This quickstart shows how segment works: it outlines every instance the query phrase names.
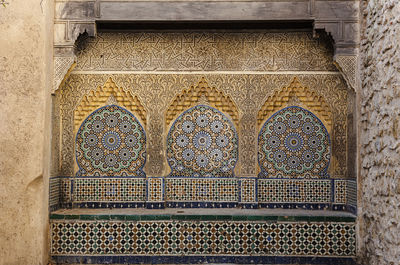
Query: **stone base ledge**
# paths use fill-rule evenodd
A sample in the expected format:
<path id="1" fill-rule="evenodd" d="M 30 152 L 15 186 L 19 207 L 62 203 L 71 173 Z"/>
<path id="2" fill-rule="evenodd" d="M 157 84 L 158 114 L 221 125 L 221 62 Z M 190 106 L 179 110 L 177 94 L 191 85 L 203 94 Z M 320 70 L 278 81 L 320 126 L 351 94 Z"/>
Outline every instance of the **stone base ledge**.
<path id="1" fill-rule="evenodd" d="M 169 220 L 198 220 L 209 221 L 213 220 L 234 221 L 265 221 L 278 222 L 282 221 L 287 222 L 356 222 L 356 216 L 348 212 L 319 210 L 310 211 L 302 209 L 250 209 L 228 208 L 209 208 L 205 209 L 197 208 L 177 208 L 155 209 L 136 208 L 122 209 L 92 209 L 82 208 L 80 209 L 61 209 L 53 212 L 50 216 L 50 221 L 65 220 L 81 221 L 84 220 L 114 220 L 125 221 L 129 220 L 134 221 Z"/>

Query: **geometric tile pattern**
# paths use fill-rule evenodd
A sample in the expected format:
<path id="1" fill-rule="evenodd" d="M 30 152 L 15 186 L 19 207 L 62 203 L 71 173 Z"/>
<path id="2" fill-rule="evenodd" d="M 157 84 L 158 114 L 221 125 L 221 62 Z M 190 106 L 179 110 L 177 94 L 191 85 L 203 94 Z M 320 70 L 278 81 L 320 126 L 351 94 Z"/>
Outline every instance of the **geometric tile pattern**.
<path id="1" fill-rule="evenodd" d="M 347 194 L 346 195 L 346 190 L 347 180 L 335 180 L 334 184 L 335 186 L 335 195 L 334 202 L 337 203 L 346 204 Z"/>
<path id="2" fill-rule="evenodd" d="M 231 121 L 222 113 L 216 109 L 205 105 L 198 105 L 183 112 L 174 122 L 169 131 L 167 139 L 167 158 L 171 171 L 170 176 L 201 177 L 231 177 L 234 175 L 233 170 L 236 164 L 238 157 L 238 138 L 236 130 Z"/>
<path id="3" fill-rule="evenodd" d="M 302 179 L 258 179 L 258 201 L 261 203 L 276 203 L 274 202 L 285 203 L 289 202 L 298 203 L 331 203 L 331 180 L 324 180 L 320 179 L 316 180 Z"/>
<path id="4" fill-rule="evenodd" d="M 100 177 L 96 178 L 84 177 L 78 178 L 77 176 L 74 181 L 74 202 L 138 202 L 136 201 L 144 202 L 146 199 L 146 178 L 112 178 Z"/>
<path id="5" fill-rule="evenodd" d="M 253 178 L 240 178 L 240 193 L 241 191 L 240 201 L 243 203 L 247 203 L 251 202 L 253 203 L 257 202 L 256 190 L 257 188 L 257 179 Z"/>
<path id="6" fill-rule="evenodd" d="M 146 155 L 145 150 L 146 138 L 144 130 L 135 116 L 127 110 L 115 105 L 108 105 L 98 109 L 88 116 L 81 126 L 77 134 L 76 141 L 76 158 L 79 168 L 78 176 L 144 176 L 142 169 L 145 163 Z"/>
<path id="7" fill-rule="evenodd" d="M 170 177 L 165 179 L 166 182 L 165 187 L 165 191 L 166 201 L 197 202 L 207 201 L 208 202 L 238 202 L 238 181 L 233 178 L 172 178 Z"/>
<path id="8" fill-rule="evenodd" d="M 60 192 L 60 178 L 58 177 L 51 177 L 49 181 L 49 206 L 51 210 L 53 210 L 57 208 L 59 206 L 60 202 L 61 195 Z"/>
<path id="9" fill-rule="evenodd" d="M 327 222 L 287 222 L 231 221 L 83 221 L 74 221 L 63 220 L 51 222 L 51 255 L 187 255 L 255 255 L 278 256 L 355 256 L 356 250 L 355 223 Z"/>
<path id="10" fill-rule="evenodd" d="M 347 200 L 347 204 L 355 208 L 357 207 L 357 181 L 355 180 L 347 180 Z"/>
<path id="11" fill-rule="evenodd" d="M 64 177 L 62 178 L 61 179 L 61 184 L 60 182 L 61 188 L 60 187 L 61 193 L 61 198 L 60 198 L 62 203 L 68 203 L 72 201 L 72 187 L 73 179 L 68 177 Z"/>
<path id="12" fill-rule="evenodd" d="M 195 178 L 171 177 L 167 178 L 153 177 L 142 178 L 138 177 L 133 178 L 125 177 L 51 177 L 50 182 L 50 207 L 52 211 L 58 209 L 60 205 L 67 205 L 71 203 L 100 202 L 98 203 L 117 202 L 127 203 L 132 202 L 166 202 L 167 207 L 178 207 L 174 205 L 178 202 L 179 207 L 190 208 L 194 207 L 198 208 L 209 207 L 227 208 L 237 207 L 237 203 L 260 203 L 262 207 L 270 207 L 264 205 L 269 203 L 273 204 L 273 208 L 285 208 L 285 204 L 295 203 L 296 205 L 314 203 L 327 205 L 333 203 L 338 211 L 340 205 L 347 205 L 356 208 L 357 204 L 356 182 L 353 180 L 339 179 L 269 179 L 244 178 Z M 103 208 L 94 205 L 90 208 Z M 89 207 L 82 204 L 80 207 Z M 223 203 L 218 205 L 214 203 Z M 342 206 L 340 209 L 345 210 Z"/>
<path id="13" fill-rule="evenodd" d="M 137 177 L 133 178 L 125 177 L 52 177 L 50 181 L 51 210 L 56 210 L 60 204 L 93 202 L 106 203 L 120 202 L 124 203 L 135 202 L 165 202 L 168 207 L 199 208 L 227 208 L 237 207 L 239 202 L 244 204 L 253 203 L 255 207 L 259 202 L 261 207 L 272 207 L 264 205 L 270 203 L 275 208 L 285 208 L 286 204 L 294 203 L 298 206 L 300 204 L 321 204 L 324 208 L 332 204 L 336 206 L 335 210 L 344 209 L 337 207 L 349 205 L 356 208 L 356 182 L 352 180 L 338 179 L 274 179 L 238 178 L 219 178 L 149 177 L 145 178 Z M 94 205 L 90 208 L 101 208 Z M 80 207 L 89 207 L 82 204 Z"/>
<path id="14" fill-rule="evenodd" d="M 259 136 L 259 163 L 261 170 L 260 177 L 275 178 L 319 178 L 327 177 L 327 169 L 329 165 L 330 155 L 330 144 L 329 135 L 323 123 L 311 112 L 300 107 L 292 106 L 283 109 L 275 113 L 266 121 L 261 130 Z"/>
<path id="15" fill-rule="evenodd" d="M 163 200 L 163 192 L 164 188 L 163 185 L 164 179 L 159 177 L 147 177 L 147 201 L 150 202 L 162 202 Z"/>

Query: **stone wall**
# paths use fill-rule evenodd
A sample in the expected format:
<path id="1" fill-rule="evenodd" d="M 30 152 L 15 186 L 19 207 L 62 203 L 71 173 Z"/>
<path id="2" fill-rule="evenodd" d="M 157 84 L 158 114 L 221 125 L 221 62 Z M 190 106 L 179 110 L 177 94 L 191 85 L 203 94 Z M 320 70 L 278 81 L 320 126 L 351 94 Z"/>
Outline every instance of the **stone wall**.
<path id="1" fill-rule="evenodd" d="M 361 264 L 399 264 L 400 256 L 400 183 L 400 78 L 400 3 L 396 0 L 376 0 L 374 1 L 363 1 L 363 26 L 361 49 L 361 80 L 362 84 L 361 101 L 361 154 L 362 158 L 361 165 L 361 188 L 362 208 L 360 230 L 361 246 L 359 256 L 362 257 Z"/>
<path id="2" fill-rule="evenodd" d="M 48 159 L 45 139 L 48 132 L 45 121 L 48 114 L 46 110 L 47 102 L 50 98 L 50 93 L 45 93 L 50 84 L 51 76 L 47 75 L 51 66 L 45 62 L 51 62 L 52 38 L 50 14 L 53 1 L 43 0 L 32 0 L 18 1 L 10 0 L 6 8 L 0 6 L 0 121 L 0 213 L 0 264 L 47 264 L 47 234 L 48 228 L 47 205 L 47 176 L 45 163 Z"/>

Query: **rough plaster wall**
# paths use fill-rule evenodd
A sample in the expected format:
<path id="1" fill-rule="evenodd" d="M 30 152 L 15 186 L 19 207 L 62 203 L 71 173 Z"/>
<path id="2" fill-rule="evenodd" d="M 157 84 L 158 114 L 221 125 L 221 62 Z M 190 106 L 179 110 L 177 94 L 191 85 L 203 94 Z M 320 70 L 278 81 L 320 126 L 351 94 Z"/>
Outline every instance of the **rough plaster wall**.
<path id="1" fill-rule="evenodd" d="M 45 264 L 46 260 L 47 231 L 46 186 L 44 166 L 45 156 L 44 142 L 45 125 L 47 77 L 46 73 L 48 58 L 46 51 L 50 39 L 49 30 L 50 21 L 46 21 L 49 10 L 47 1 L 33 0 L 26 0 L 22 1 L 10 0 L 6 8 L 0 6 L 0 173 L 0 264 L 27 265 Z"/>
<path id="2" fill-rule="evenodd" d="M 363 25 L 361 52 L 361 80 L 362 84 L 361 107 L 362 118 L 361 147 L 362 162 L 361 167 L 362 209 L 361 224 L 361 251 L 359 255 L 361 259 L 361 264 L 400 264 L 400 2 L 396 0 L 372 0 L 363 2 Z"/>

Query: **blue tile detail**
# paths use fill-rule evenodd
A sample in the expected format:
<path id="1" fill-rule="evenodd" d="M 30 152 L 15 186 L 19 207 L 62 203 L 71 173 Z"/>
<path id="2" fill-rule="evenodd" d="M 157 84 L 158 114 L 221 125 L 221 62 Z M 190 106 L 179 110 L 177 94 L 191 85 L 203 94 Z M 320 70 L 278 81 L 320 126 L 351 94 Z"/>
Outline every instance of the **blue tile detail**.
<path id="1" fill-rule="evenodd" d="M 259 207 L 258 203 L 240 203 L 239 206 L 240 207 L 244 209 L 258 209 Z"/>
<path id="2" fill-rule="evenodd" d="M 288 209 L 298 209 L 317 210 L 321 210 L 328 209 L 332 208 L 330 203 L 321 203 L 323 204 L 315 203 L 259 203 L 259 208 L 266 208 L 273 209 L 277 208 Z"/>
<path id="3" fill-rule="evenodd" d="M 72 208 L 121 208 L 144 208 L 145 206 L 145 202 L 84 202 L 80 203 L 72 203 L 69 207 L 64 207 L 66 208 L 70 208 L 72 205 Z"/>
<path id="4" fill-rule="evenodd" d="M 165 207 L 165 203 L 163 202 L 146 202 L 145 205 L 146 208 L 149 209 L 164 209 Z"/>
<path id="5" fill-rule="evenodd" d="M 166 204 L 167 208 L 234 208 L 238 207 L 239 203 L 235 202 L 173 202 L 167 201 Z"/>

